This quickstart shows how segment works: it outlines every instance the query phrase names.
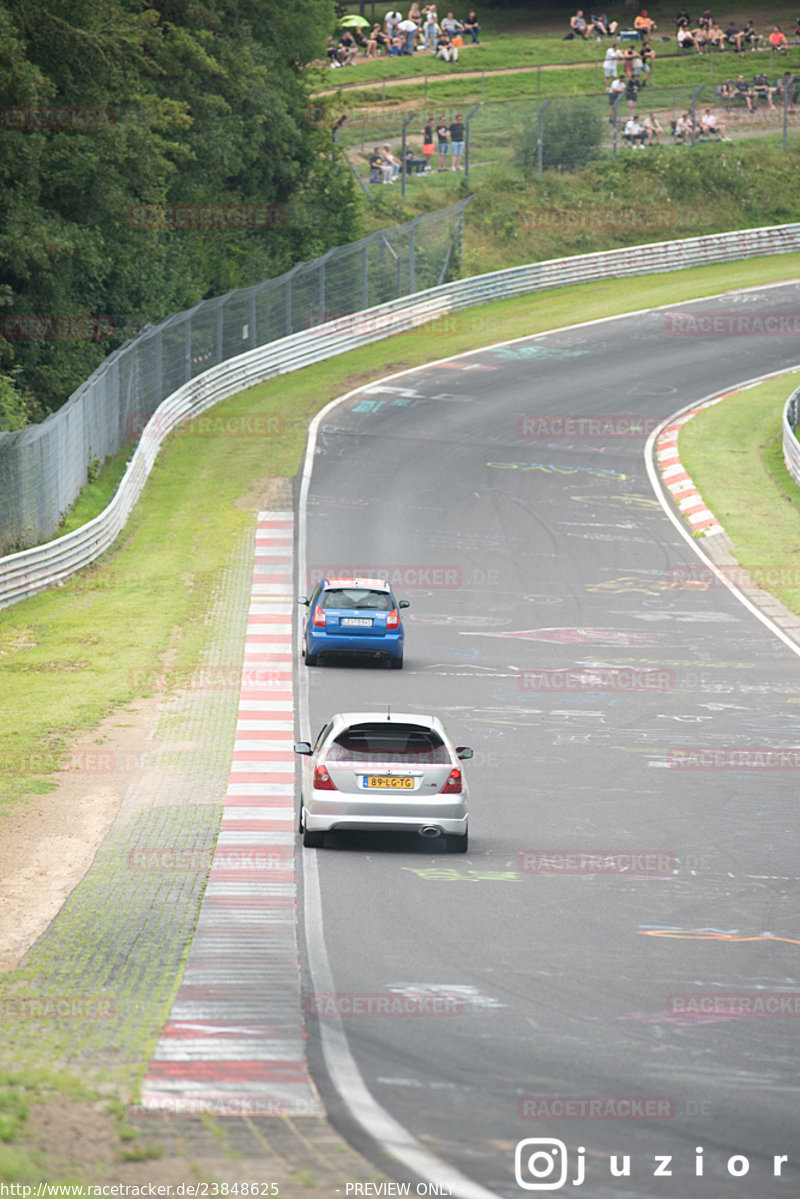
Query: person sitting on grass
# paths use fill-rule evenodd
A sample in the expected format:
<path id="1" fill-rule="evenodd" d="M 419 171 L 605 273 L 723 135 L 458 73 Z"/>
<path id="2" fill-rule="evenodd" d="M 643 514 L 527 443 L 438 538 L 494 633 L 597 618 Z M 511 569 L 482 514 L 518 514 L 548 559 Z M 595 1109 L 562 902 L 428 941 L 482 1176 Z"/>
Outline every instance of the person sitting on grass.
<path id="1" fill-rule="evenodd" d="M 769 41 L 772 48 L 780 53 L 785 52 L 787 45 L 787 39 L 778 25 L 775 25 L 769 36 Z"/>
<path id="2" fill-rule="evenodd" d="M 578 10 L 576 14 L 570 18 L 570 26 L 573 36 L 580 36 L 586 41 L 594 29 L 593 25 L 588 24 L 584 16 L 583 10 Z"/>
<path id="3" fill-rule="evenodd" d="M 743 42 L 750 46 L 751 51 L 759 48 L 764 39 L 763 35 L 757 32 L 753 20 L 749 19 L 743 31 L 742 38 Z"/>
<path id="4" fill-rule="evenodd" d="M 436 57 L 445 61 L 454 63 L 458 61 L 458 49 L 453 43 L 450 35 L 442 30 L 436 54 Z"/>
<path id="5" fill-rule="evenodd" d="M 406 174 L 421 174 L 425 172 L 426 168 L 426 159 L 423 157 L 416 157 L 413 150 L 410 147 L 406 152 L 405 160 Z"/>
<path id="6" fill-rule="evenodd" d="M 677 32 L 677 40 L 679 49 L 693 50 L 699 54 L 701 51 L 695 35 L 696 31 L 684 28 L 679 28 Z"/>
<path id="7" fill-rule="evenodd" d="M 675 19 L 676 29 L 689 29 L 691 24 L 691 19 L 688 12 L 685 8 L 680 10 Z"/>
<path id="8" fill-rule="evenodd" d="M 466 20 L 463 24 L 463 31 L 471 35 L 473 44 L 480 44 L 479 35 L 480 29 L 480 25 L 474 11 L 470 11 Z"/>
<path id="9" fill-rule="evenodd" d="M 753 112 L 752 91 L 749 85 L 741 73 L 734 83 L 732 93 L 733 97 L 744 101 L 749 112 Z"/>
<path id="10" fill-rule="evenodd" d="M 715 23 L 713 15 L 710 9 L 706 7 L 701 15 L 698 22 L 698 28 L 704 31 L 707 30 Z"/>
<path id="11" fill-rule="evenodd" d="M 770 110 L 774 110 L 775 106 L 772 99 L 777 89 L 770 86 L 768 78 L 766 74 L 758 74 L 754 78 L 752 91 L 755 100 L 760 100 L 767 99 Z"/>
<path id="12" fill-rule="evenodd" d="M 644 119 L 642 123 L 647 135 L 648 145 L 656 144 L 658 139 L 664 132 L 663 128 L 654 113 L 650 113 Z"/>
<path id="13" fill-rule="evenodd" d="M 597 15 L 591 15 L 591 22 L 597 35 L 612 37 L 616 32 L 619 24 L 615 21 L 610 21 L 605 13 Z"/>
<path id="14" fill-rule="evenodd" d="M 674 132 L 675 139 L 684 144 L 691 139 L 692 131 L 695 126 L 690 111 L 686 111 L 675 121 Z"/>
<path id="15" fill-rule="evenodd" d="M 643 148 L 647 138 L 647 132 L 639 122 L 635 116 L 630 116 L 626 122 L 623 132 L 623 138 L 628 141 L 632 148 L 640 147 Z"/>
<path id="16" fill-rule="evenodd" d="M 640 36 L 649 37 L 657 28 L 655 21 L 648 16 L 648 11 L 643 9 L 639 15 L 635 18 L 633 23 L 634 29 L 640 33 Z"/>
<path id="17" fill-rule="evenodd" d="M 352 35 L 346 30 L 339 39 L 339 58 L 343 65 L 352 65 L 356 60 L 358 53 L 358 47 Z"/>
<path id="18" fill-rule="evenodd" d="M 724 31 L 725 44 L 734 46 L 735 52 L 740 52 L 742 49 L 742 42 L 744 35 L 743 31 L 738 28 L 732 19 L 728 24 Z"/>
<path id="19" fill-rule="evenodd" d="M 443 32 L 447 33 L 450 38 L 454 38 L 457 34 L 463 31 L 463 26 L 461 22 L 456 20 L 452 12 L 448 12 L 446 16 L 440 23 Z"/>
<path id="20" fill-rule="evenodd" d="M 705 42 L 707 46 L 712 47 L 721 53 L 725 53 L 725 35 L 723 30 L 715 23 L 708 28 L 705 33 Z"/>
<path id="21" fill-rule="evenodd" d="M 723 140 L 725 133 L 725 126 L 717 121 L 716 115 L 711 108 L 706 108 L 699 118 L 701 133 L 708 138 L 717 137 Z"/>

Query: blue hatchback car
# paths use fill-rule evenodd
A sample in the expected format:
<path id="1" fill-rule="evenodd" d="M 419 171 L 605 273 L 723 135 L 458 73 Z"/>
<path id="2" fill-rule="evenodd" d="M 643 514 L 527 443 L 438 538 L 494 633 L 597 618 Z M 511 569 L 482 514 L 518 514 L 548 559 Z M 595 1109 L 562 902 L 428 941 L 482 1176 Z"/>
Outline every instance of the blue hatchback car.
<path id="1" fill-rule="evenodd" d="M 399 610 L 410 606 L 407 600 L 396 601 L 388 581 L 366 578 L 326 578 L 320 580 L 310 597 L 300 597 L 297 602 L 308 607 L 303 634 L 303 655 L 306 666 L 317 666 L 320 655 L 341 653 L 362 654 L 388 659 L 392 668 L 401 669 L 403 664 L 404 632 Z"/>

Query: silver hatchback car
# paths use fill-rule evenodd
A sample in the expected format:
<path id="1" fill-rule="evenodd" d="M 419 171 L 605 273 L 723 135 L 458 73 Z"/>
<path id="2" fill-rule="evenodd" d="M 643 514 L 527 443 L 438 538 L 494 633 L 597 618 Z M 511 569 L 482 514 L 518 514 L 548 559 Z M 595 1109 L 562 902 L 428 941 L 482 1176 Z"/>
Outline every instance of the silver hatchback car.
<path id="1" fill-rule="evenodd" d="M 326 832 L 337 830 L 412 832 L 431 838 L 442 837 L 448 851 L 466 853 L 468 842 L 468 791 L 459 760 L 472 758 L 470 747 L 454 747 L 438 718 L 424 715 L 365 712 L 336 714 L 322 729 L 313 748 L 309 742 L 297 742 L 293 750 L 303 757 L 299 825 L 305 847 L 323 847 Z"/>

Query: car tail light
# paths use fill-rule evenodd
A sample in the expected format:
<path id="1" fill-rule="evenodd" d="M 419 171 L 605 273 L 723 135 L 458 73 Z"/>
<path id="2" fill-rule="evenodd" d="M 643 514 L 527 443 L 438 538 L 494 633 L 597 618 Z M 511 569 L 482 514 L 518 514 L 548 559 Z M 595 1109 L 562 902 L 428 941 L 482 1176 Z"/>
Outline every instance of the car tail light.
<path id="1" fill-rule="evenodd" d="M 386 629 L 397 629 L 399 625 L 399 616 L 397 608 L 393 608 L 387 617 L 386 624 Z"/>
<path id="2" fill-rule="evenodd" d="M 313 777 L 313 789 L 336 790 L 337 789 L 324 765 L 316 765 Z"/>
<path id="3" fill-rule="evenodd" d="M 325 611 L 319 607 L 315 609 L 312 620 L 313 627 L 322 628 L 326 627 L 326 616 Z"/>
<path id="4" fill-rule="evenodd" d="M 450 773 L 445 783 L 442 787 L 440 793 L 447 794 L 462 793 L 462 774 L 461 770 L 457 768 L 453 768 Z"/>

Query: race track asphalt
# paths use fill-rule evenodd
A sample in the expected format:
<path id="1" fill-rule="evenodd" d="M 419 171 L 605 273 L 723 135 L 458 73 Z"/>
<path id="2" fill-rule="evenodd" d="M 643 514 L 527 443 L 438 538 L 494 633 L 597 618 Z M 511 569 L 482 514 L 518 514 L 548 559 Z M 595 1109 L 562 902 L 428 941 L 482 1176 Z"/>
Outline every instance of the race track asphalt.
<path id="1" fill-rule="evenodd" d="M 320 991 L 313 941 L 323 938 L 337 996 L 407 996 L 417 1003 L 419 1015 L 344 1017 L 347 1045 L 373 1099 L 427 1150 L 497 1196 L 563 1189 L 600 1199 L 767 1197 L 800 1194 L 796 1015 L 742 1014 L 741 1001 L 780 994 L 800 1011 L 797 769 L 750 753 L 799 746 L 800 665 L 796 656 L 722 587 L 696 587 L 698 562 L 655 498 L 643 461 L 646 432 L 684 405 L 800 361 L 797 335 L 677 334 L 668 312 L 650 312 L 539 336 L 412 372 L 352 395 L 322 418 L 305 511 L 309 573 L 392 570 L 398 595 L 409 600 L 404 671 L 359 661 L 297 670 L 309 678 L 301 734 L 314 736 L 331 712 L 385 708 L 436 713 L 457 743 L 472 745 L 470 852 L 447 857 L 435 841 L 337 833 L 323 850 L 301 850 L 306 881 L 306 989 Z M 800 312 L 800 286 L 787 284 L 675 307 L 669 311 L 730 317 Z M 323 1017 L 311 1021 L 311 1064 L 333 1117 L 347 1124 L 318 1043 Z M 569 1159 L 548 1158 L 545 1144 L 521 1150 L 522 1188 L 515 1178 L 515 1145 L 524 1138 L 562 1141 Z M 559 424 L 565 416 L 608 421 L 599 436 Z M 629 1156 L 630 1176 L 611 1177 L 608 1156 Z M 773 1177 L 773 1155 L 789 1155 L 782 1178 Z M 629 416 L 643 423 L 623 436 Z M 603 851 L 601 869 L 586 860 Z"/>

